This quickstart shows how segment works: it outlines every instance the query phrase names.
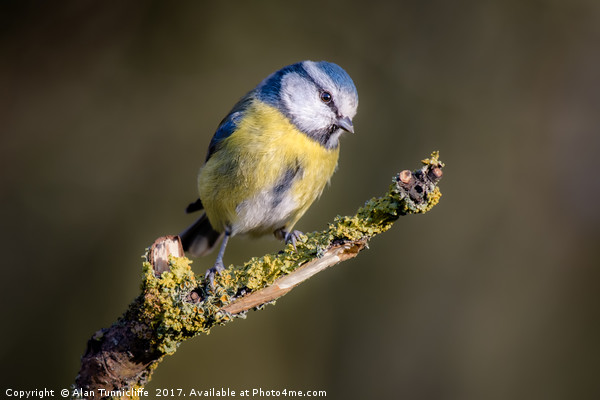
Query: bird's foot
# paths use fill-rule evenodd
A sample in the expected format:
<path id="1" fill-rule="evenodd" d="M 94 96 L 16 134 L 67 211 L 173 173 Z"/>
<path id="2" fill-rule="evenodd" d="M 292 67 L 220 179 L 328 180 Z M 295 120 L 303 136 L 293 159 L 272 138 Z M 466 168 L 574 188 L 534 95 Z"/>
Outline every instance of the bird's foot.
<path id="1" fill-rule="evenodd" d="M 300 236 L 304 233 L 298 230 L 294 230 L 290 232 L 285 232 L 284 236 L 284 240 L 286 244 L 290 244 L 291 243 L 295 251 L 297 251 L 296 244 L 296 242 L 300 240 Z"/>
<path id="2" fill-rule="evenodd" d="M 277 239 L 284 240 L 285 244 L 292 244 L 293 247 L 295 251 L 297 251 L 296 246 L 297 241 L 299 241 L 301 236 L 303 235 L 303 232 L 296 230 L 289 232 L 282 228 L 280 228 L 274 232 L 274 234 Z"/>
<path id="3" fill-rule="evenodd" d="M 212 268 L 208 269 L 205 275 L 205 279 L 210 283 L 210 287 L 214 289 L 215 285 L 214 281 L 217 273 L 220 275 L 223 270 L 224 272 L 225 268 L 225 267 L 222 261 L 223 260 L 217 260 Z"/>

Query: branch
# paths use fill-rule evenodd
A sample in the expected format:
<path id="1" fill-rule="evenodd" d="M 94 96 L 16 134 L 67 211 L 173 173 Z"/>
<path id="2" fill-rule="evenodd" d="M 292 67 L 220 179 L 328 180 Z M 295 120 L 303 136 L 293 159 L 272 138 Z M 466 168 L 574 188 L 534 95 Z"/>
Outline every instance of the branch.
<path id="1" fill-rule="evenodd" d="M 372 237 L 388 230 L 400 216 L 427 212 L 439 202 L 441 194 L 437 184 L 441 178 L 444 165 L 438 158 L 438 153 L 434 152 L 429 159 L 422 160 L 424 167 L 415 171 L 406 170 L 396 175 L 387 193 L 381 197 L 368 200 L 354 216 L 336 217 L 326 230 L 305 235 L 297 244 L 296 252 L 289 244 L 282 252 L 252 259 L 240 267 L 232 266 L 216 278 L 215 289 L 210 288 L 203 278 L 197 278 L 190 268 L 191 261 L 185 258 L 178 236 L 169 236 L 158 238 L 147 252 L 143 267 L 143 278 L 140 295 L 132 302 L 122 317 L 110 327 L 97 331 L 88 342 L 86 351 L 81 360 L 81 368 L 72 392 L 73 398 L 137 398 L 143 391 L 154 370 L 166 355 L 172 355 L 184 340 L 209 331 L 213 326 L 222 325 L 244 315 L 251 309 L 258 309 L 282 296 L 299 284 L 322 270 L 356 256 L 365 248 Z"/>

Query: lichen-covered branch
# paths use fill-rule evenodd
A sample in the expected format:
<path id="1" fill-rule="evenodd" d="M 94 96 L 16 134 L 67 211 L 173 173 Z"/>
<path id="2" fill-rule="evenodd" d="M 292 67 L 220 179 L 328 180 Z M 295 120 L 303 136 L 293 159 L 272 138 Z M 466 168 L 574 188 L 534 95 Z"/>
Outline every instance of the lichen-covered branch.
<path id="1" fill-rule="evenodd" d="M 355 256 L 365 248 L 372 237 L 388 230 L 400 216 L 427 212 L 440 201 L 441 193 L 437 185 L 442 176 L 443 163 L 439 159 L 436 151 L 423 162 L 423 167 L 415 171 L 403 171 L 395 176 L 388 192 L 381 197 L 369 200 L 352 216 L 337 217 L 324 231 L 307 234 L 297 244 L 296 251 L 289 244 L 282 252 L 251 259 L 241 267 L 231 267 L 217 277 L 215 287 L 211 288 L 202 277 L 198 278 L 191 270 L 190 261 L 185 257 L 177 235 L 158 238 L 147 253 L 143 268 L 143 278 L 140 295 L 135 299 L 121 318 L 110 327 L 96 332 L 88 343 L 74 387 L 73 397 L 96 398 L 135 398 L 137 393 L 149 380 L 153 371 L 164 357 L 174 353 L 180 343 L 189 338 L 208 331 L 216 325 L 221 325 L 277 299 L 305 280 L 324 269 Z"/>

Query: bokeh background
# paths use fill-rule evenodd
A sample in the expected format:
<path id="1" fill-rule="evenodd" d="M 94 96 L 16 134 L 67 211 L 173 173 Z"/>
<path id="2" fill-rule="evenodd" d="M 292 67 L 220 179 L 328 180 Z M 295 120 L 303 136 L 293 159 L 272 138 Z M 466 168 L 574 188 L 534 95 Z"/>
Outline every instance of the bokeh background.
<path id="1" fill-rule="evenodd" d="M 600 3 L 596 0 L 368 1 L 305 1 L 298 3 L 271 1 L 246 2 L 146 1 L 110 2 L 78 1 L 47 2 L 3 1 L 0 6 L 0 207 L 2 270 L 0 349 L 0 389 L 64 388 L 73 383 L 87 339 L 98 329 L 111 325 L 139 291 L 142 253 L 158 236 L 177 233 L 192 221 L 183 208 L 196 197 L 195 177 L 215 128 L 237 99 L 275 69 L 303 59 L 334 61 L 345 68 L 354 79 L 361 97 L 355 135 L 344 136 L 339 168 L 329 187 L 297 227 L 305 232 L 324 228 L 337 214 L 352 214 L 366 199 L 384 192 L 396 171 L 420 166 L 418 161 L 437 149 L 446 163 L 442 202 L 428 214 L 403 218 L 356 259 L 322 273 L 268 308 L 187 342 L 158 368 L 148 388 L 200 388 L 326 390 L 329 398 L 492 399 L 599 399 L 600 180 L 596 174 L 600 144 Z M 235 263 L 281 248 L 278 241 L 233 239 L 225 261 Z M 193 269 L 200 274 L 214 261 L 212 257 L 194 261 Z"/>

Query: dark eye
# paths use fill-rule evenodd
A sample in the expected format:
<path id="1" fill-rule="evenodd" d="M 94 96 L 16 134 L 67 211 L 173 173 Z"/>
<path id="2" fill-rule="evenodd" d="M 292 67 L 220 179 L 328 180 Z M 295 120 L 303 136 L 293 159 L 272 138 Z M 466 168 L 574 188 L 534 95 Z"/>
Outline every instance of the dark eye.
<path id="1" fill-rule="evenodd" d="M 321 101 L 322 101 L 327 104 L 328 103 L 330 103 L 332 99 L 332 95 L 328 92 L 327 91 L 323 91 L 322 93 L 321 91 L 320 97 Z"/>

